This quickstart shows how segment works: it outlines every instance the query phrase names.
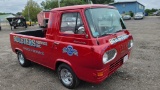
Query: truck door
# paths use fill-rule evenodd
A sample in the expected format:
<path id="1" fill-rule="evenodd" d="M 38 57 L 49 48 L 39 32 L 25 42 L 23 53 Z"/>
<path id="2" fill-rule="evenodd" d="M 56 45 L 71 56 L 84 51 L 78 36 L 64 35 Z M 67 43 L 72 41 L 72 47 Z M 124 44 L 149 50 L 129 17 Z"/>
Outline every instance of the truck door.
<path id="1" fill-rule="evenodd" d="M 82 52 L 86 52 L 86 54 L 89 50 L 84 47 L 87 47 L 88 43 L 88 35 L 85 29 L 86 26 L 85 25 L 82 19 L 81 10 L 77 10 L 75 11 L 71 10 L 69 11 L 65 11 L 63 12 L 62 10 L 60 17 L 61 15 L 61 17 L 59 24 L 60 24 L 59 31 L 60 29 L 58 37 L 55 42 L 57 49 L 57 53 L 61 53 L 59 58 L 64 59 L 70 60 L 74 62 L 76 61 L 75 59 L 79 58 L 80 61 L 81 55 L 82 57 L 84 53 Z"/>

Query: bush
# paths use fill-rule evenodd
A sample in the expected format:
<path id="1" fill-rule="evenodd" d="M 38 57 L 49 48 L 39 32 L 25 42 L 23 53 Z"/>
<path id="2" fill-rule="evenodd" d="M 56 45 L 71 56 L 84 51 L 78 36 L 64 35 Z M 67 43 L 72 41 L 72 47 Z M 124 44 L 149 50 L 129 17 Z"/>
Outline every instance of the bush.
<path id="1" fill-rule="evenodd" d="M 66 6 L 79 5 L 84 4 L 86 3 L 82 0 L 83 1 L 79 0 L 62 0 L 61 2 L 61 6 Z"/>

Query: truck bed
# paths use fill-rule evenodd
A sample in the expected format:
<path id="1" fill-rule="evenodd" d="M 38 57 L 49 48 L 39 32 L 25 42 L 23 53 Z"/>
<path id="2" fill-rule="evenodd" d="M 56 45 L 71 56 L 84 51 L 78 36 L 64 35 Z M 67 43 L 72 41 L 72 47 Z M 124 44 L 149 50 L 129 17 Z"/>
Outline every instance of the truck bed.
<path id="1" fill-rule="evenodd" d="M 39 30 L 32 30 L 24 31 L 16 32 L 16 34 L 28 35 L 29 36 L 41 37 L 41 38 L 45 37 L 45 30 L 41 29 L 37 29 Z"/>

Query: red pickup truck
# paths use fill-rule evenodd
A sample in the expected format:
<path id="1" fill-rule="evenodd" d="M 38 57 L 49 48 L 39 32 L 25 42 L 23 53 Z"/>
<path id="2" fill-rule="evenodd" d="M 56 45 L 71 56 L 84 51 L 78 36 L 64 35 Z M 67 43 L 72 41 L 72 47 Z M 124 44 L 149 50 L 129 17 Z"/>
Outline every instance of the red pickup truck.
<path id="1" fill-rule="evenodd" d="M 35 30 L 16 32 L 10 33 L 10 39 L 12 50 L 17 54 L 20 65 L 24 67 L 28 66 L 33 62 L 37 63 L 54 70 L 57 70 L 58 76 L 61 82 L 65 87 L 70 88 L 74 88 L 78 85 L 80 80 L 81 80 L 93 83 L 100 83 L 108 77 L 114 72 L 129 58 L 130 54 L 133 44 L 133 37 L 126 28 L 124 23 L 118 11 L 114 7 L 105 5 L 96 5 L 84 5 L 72 6 L 57 8 L 51 10 L 47 29 L 41 30 Z"/>

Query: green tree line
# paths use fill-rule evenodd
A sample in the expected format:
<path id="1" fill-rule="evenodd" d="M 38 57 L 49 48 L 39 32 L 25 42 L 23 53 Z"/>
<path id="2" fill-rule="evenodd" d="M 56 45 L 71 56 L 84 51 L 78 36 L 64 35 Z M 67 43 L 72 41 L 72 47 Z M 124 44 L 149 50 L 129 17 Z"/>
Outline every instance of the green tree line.
<path id="1" fill-rule="evenodd" d="M 0 15 L 12 14 L 13 13 L 4 13 L 0 12 Z"/>
<path id="2" fill-rule="evenodd" d="M 155 12 L 159 10 L 160 10 L 160 9 L 156 9 L 152 8 L 153 9 L 146 9 L 145 12 L 149 15 L 151 15 Z"/>
<path id="3" fill-rule="evenodd" d="M 33 21 L 37 21 L 37 14 L 43 9 L 38 5 L 39 4 L 32 0 L 29 0 L 24 8 L 24 10 L 22 10 L 22 15 L 27 19 L 25 20 Z"/>
<path id="4" fill-rule="evenodd" d="M 65 6 L 78 5 L 91 3 L 89 2 L 92 1 L 93 4 L 107 4 L 113 2 L 113 0 L 64 0 L 60 0 L 60 5 L 61 7 Z M 41 5 L 43 9 L 47 10 L 50 9 L 58 7 L 58 0 L 44 0 L 46 1 L 42 1 Z"/>

